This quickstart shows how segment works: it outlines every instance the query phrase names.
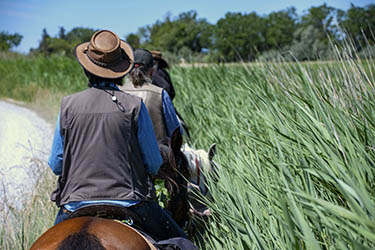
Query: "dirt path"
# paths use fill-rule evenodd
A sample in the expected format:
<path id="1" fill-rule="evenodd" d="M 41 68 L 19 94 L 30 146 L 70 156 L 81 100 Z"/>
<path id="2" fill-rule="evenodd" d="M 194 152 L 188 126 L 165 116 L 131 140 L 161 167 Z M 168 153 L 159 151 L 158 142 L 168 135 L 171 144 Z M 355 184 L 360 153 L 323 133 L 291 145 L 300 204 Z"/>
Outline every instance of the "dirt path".
<path id="1" fill-rule="evenodd" d="M 51 146 L 54 126 L 48 123 L 35 113 L 23 107 L 7 102 L 0 100 L 0 192 L 0 200 L 13 206 L 17 206 L 24 197 L 24 193 L 29 191 L 32 187 L 33 183 L 37 177 L 41 166 L 46 163 Z"/>

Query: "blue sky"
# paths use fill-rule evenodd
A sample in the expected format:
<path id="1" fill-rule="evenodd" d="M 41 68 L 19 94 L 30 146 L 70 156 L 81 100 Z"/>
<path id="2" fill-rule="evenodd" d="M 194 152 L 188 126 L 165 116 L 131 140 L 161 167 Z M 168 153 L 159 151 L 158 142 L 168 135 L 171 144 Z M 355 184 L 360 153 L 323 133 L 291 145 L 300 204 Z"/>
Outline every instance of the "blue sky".
<path id="1" fill-rule="evenodd" d="M 196 10 L 200 18 L 206 18 L 209 22 L 214 24 L 219 19 L 225 16 L 226 12 L 238 12 L 247 13 L 255 11 L 260 15 L 268 14 L 274 11 L 282 10 L 292 6 L 296 7 L 297 11 L 299 15 L 303 14 L 306 10 L 312 6 L 319 6 L 325 3 L 329 6 L 346 10 L 350 7 L 351 1 L 357 6 L 365 6 L 375 1 L 373 0 L 356 0 L 352 1 L 342 0 L 265 0 L 261 1 L 257 0 L 190 0 L 186 1 L 178 0 L 161 0 L 157 1 L 145 0 L 141 1 L 113 0 L 109 1 L 97 0 L 62 0 L 58 1 L 44 0 L 0 0 L 0 31 L 6 31 L 12 34 L 16 32 L 23 35 L 23 41 L 15 50 L 21 52 L 28 52 L 30 48 L 34 48 L 38 46 L 43 28 L 47 29 L 48 34 L 55 36 L 58 32 L 60 26 L 62 26 L 68 31 L 75 27 L 83 27 L 112 30 L 122 38 L 128 34 L 137 31 L 139 27 L 149 25 L 154 23 L 158 20 L 163 20 L 168 13 L 174 16 L 186 11 L 192 10 Z"/>

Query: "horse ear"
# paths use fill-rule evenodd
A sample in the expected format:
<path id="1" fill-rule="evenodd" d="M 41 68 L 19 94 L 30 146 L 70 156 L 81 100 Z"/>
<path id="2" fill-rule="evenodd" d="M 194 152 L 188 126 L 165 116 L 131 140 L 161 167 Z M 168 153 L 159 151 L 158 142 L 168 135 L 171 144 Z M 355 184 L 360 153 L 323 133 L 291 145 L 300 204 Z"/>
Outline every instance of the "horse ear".
<path id="1" fill-rule="evenodd" d="M 211 162 L 216 153 L 216 143 L 215 143 L 211 145 L 208 152 L 208 157 L 210 162 Z"/>
<path id="2" fill-rule="evenodd" d="M 177 127 L 174 131 L 171 138 L 171 147 L 174 154 L 174 155 L 178 155 L 179 151 L 180 152 L 182 145 L 182 143 L 183 139 L 180 131 L 180 127 Z"/>

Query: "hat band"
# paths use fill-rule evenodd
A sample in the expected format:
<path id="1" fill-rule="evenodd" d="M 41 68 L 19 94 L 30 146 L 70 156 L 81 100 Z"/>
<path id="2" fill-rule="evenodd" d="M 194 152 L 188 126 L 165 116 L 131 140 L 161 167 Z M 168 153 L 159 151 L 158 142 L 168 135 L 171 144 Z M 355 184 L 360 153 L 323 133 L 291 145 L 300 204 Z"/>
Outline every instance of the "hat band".
<path id="1" fill-rule="evenodd" d="M 118 59 L 114 61 L 109 63 L 100 62 L 96 60 L 89 55 L 88 50 L 85 50 L 84 52 L 87 56 L 91 62 L 101 67 L 103 67 L 107 68 L 112 67 L 118 65 L 121 61 L 127 57 L 122 48 L 121 51 L 121 56 L 117 58 Z"/>

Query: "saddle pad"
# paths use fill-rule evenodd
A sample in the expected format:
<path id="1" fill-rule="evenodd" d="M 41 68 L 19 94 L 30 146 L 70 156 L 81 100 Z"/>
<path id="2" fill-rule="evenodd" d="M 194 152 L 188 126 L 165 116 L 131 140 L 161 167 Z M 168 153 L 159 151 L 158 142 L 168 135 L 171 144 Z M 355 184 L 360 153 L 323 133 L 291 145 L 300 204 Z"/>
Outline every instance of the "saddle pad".
<path id="1" fill-rule="evenodd" d="M 91 205 L 83 206 L 78 209 L 70 214 L 68 218 L 73 218 L 87 216 L 103 218 L 118 220 L 125 220 L 132 219 L 136 225 L 141 225 L 142 221 L 140 217 L 135 213 L 129 209 L 125 207 L 117 205 L 110 205 L 106 204 L 104 205 L 94 204 L 96 205 Z"/>

